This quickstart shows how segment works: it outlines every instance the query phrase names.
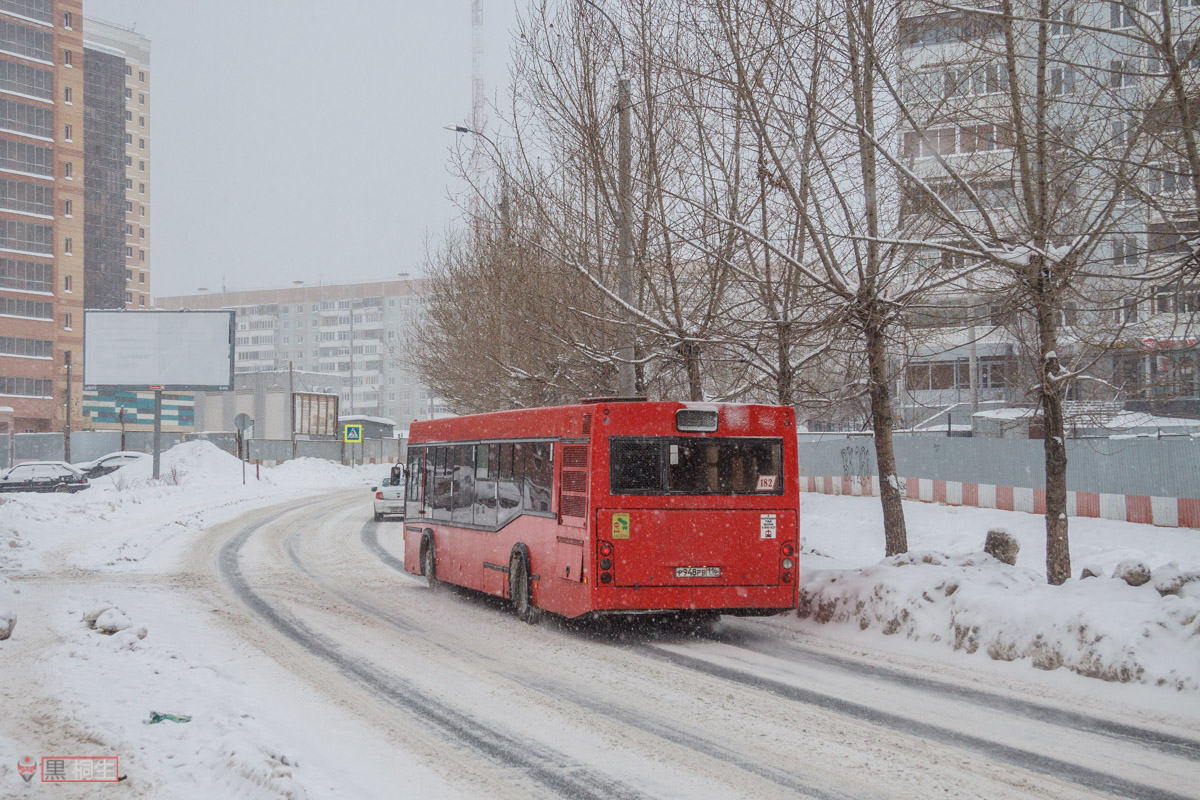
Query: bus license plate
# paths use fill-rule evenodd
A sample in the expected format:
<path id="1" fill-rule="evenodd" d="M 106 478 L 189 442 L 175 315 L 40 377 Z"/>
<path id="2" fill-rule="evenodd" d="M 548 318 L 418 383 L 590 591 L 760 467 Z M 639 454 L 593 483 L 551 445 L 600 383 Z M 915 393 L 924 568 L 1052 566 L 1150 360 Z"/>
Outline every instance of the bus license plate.
<path id="1" fill-rule="evenodd" d="M 675 567 L 675 578 L 710 578 L 721 577 L 721 567 Z"/>

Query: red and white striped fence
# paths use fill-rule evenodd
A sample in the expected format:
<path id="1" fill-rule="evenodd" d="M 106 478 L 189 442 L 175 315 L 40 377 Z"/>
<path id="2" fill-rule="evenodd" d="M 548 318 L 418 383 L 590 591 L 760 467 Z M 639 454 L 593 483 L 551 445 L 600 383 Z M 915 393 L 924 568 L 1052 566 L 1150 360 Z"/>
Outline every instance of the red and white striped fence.
<path id="1" fill-rule="evenodd" d="M 1200 498 L 1183 498 L 1068 491 L 1067 512 L 1069 516 L 1112 519 L 1170 527 L 1200 528 Z M 1045 490 L 925 478 L 901 478 L 901 489 L 904 497 L 910 500 L 1041 514 L 1045 514 Z M 839 495 L 879 496 L 878 480 L 875 476 L 819 477 L 802 477 L 802 488 L 810 492 Z"/>

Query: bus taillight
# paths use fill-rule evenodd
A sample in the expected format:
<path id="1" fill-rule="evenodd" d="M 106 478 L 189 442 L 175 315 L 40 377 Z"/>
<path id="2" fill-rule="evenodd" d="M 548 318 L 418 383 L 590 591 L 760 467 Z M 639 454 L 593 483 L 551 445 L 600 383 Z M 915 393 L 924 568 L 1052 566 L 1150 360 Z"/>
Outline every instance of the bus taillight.
<path id="1" fill-rule="evenodd" d="M 781 573 L 780 578 L 782 583 L 791 583 L 793 579 L 793 570 L 795 567 L 795 558 L 796 548 L 793 542 L 786 542 L 781 547 Z"/>
<path id="2" fill-rule="evenodd" d="M 600 570 L 599 579 L 600 584 L 605 585 L 611 585 L 613 581 L 613 576 L 612 572 L 614 548 L 612 542 L 602 541 L 598 541 L 598 551 L 599 555 L 598 566 Z"/>

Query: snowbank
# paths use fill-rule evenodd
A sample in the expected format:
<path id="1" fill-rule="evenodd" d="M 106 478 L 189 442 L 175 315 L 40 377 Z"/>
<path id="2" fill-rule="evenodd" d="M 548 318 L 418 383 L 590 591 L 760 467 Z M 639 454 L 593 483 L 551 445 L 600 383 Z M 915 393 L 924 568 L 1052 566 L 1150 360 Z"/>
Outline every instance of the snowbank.
<path id="1" fill-rule="evenodd" d="M 817 570 L 806 573 L 802 587 L 799 615 L 821 623 L 839 623 L 975 653 L 980 651 L 997 660 L 1029 659 L 1034 666 L 1044 669 L 1066 668 L 1083 675 L 1111 681 L 1149 683 L 1184 690 L 1200 690 L 1200 582 L 1187 583 L 1179 595 L 1162 596 L 1149 584 L 1135 588 L 1116 578 L 1075 579 L 1059 587 L 1047 585 L 1043 575 L 1018 567 L 1010 567 L 983 553 L 953 556 L 929 551 L 899 555 L 862 570 Z"/>
<path id="2" fill-rule="evenodd" d="M 905 502 L 910 553 L 877 561 L 884 544 L 878 499 L 805 495 L 802 502 L 802 529 L 805 538 L 799 616 L 805 623 L 842 627 L 847 637 L 863 629 L 1005 661 L 1025 659 L 1040 669 L 1064 668 L 1103 680 L 1160 685 L 1187 691 L 1200 691 L 1200 565 L 1200 531 L 1157 528 L 1107 520 L 1071 521 L 1075 574 L 1084 568 L 1111 576 L 1123 562 L 1138 561 L 1152 568 L 1152 580 L 1137 588 L 1113 577 L 1074 579 L 1058 587 L 1045 583 L 1044 520 L 1038 516 Z M 1004 525 L 1022 546 L 1016 566 L 1009 566 L 980 551 L 988 528 Z"/>
<path id="3" fill-rule="evenodd" d="M 17 620 L 15 591 L 4 577 L 0 577 L 0 641 L 8 639 L 13 632 Z"/>

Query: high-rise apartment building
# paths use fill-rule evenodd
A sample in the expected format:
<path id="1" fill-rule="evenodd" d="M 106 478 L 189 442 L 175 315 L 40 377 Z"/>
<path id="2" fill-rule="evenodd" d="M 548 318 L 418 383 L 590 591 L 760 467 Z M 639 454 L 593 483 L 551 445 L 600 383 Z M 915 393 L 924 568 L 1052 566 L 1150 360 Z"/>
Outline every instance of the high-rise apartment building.
<path id="1" fill-rule="evenodd" d="M 424 280 L 396 280 L 239 291 L 206 291 L 199 294 L 158 298 L 155 303 L 157 309 L 233 309 L 237 311 L 235 370 L 240 373 L 294 369 L 342 376 L 344 383 L 340 400 L 340 414 L 376 415 L 394 421 L 399 429 L 406 429 L 412 421 L 449 412 L 404 364 L 410 331 L 424 319 Z"/>
<path id="2" fill-rule="evenodd" d="M 0 405 L 12 408 L 15 431 L 61 430 L 68 414 L 79 420 L 82 377 L 77 367 L 82 353 L 82 312 L 84 305 L 84 146 L 82 0 L 0 0 Z"/>
<path id="3" fill-rule="evenodd" d="M 88 149 L 88 273 L 96 292 L 89 285 L 88 307 L 146 309 L 151 305 L 150 41 L 136 31 L 88 17 L 85 21 L 84 43 L 88 84 L 85 91 L 89 143 L 97 138 L 103 145 L 101 150 Z"/>

